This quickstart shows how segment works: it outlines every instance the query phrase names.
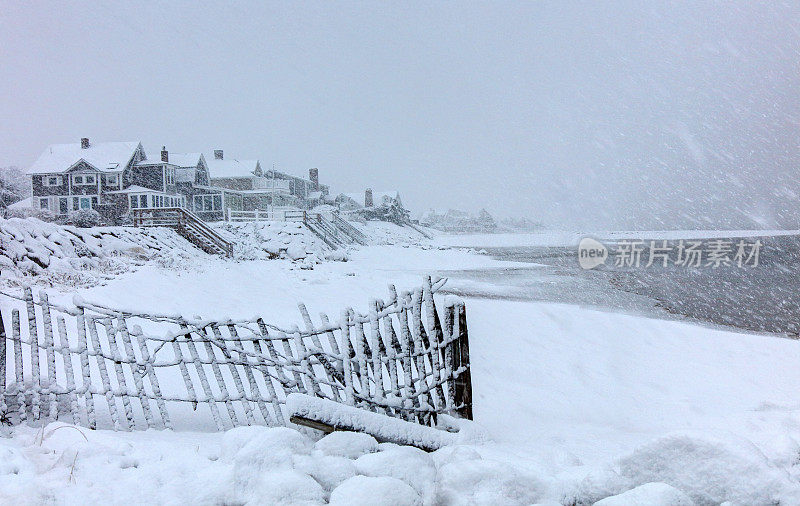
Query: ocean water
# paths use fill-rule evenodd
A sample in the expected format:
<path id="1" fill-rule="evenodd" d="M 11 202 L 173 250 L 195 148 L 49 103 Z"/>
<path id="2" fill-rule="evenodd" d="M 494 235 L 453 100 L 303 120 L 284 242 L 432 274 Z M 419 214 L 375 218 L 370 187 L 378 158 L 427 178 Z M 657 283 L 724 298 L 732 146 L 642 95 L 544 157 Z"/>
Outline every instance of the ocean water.
<path id="1" fill-rule="evenodd" d="M 575 304 L 607 310 L 629 312 L 662 318 L 688 319 L 759 332 L 772 332 L 794 337 L 800 332 L 800 236 L 776 236 L 743 239 L 749 248 L 757 238 L 760 242 L 758 263 L 739 266 L 734 263 L 715 268 L 704 261 L 698 268 L 674 264 L 678 256 L 677 241 L 669 241 L 668 246 L 674 246 L 665 267 L 657 263 L 645 268 L 649 254 L 649 238 L 645 238 L 640 267 L 616 267 L 613 256 L 607 260 L 606 265 L 590 270 L 582 270 L 578 264 L 576 248 L 570 247 L 519 247 L 485 248 L 488 254 L 496 258 L 530 264 L 512 268 L 443 271 L 439 274 L 449 277 L 447 290 L 460 295 Z M 612 252 L 618 251 L 619 244 L 604 241 Z M 731 259 L 739 239 L 733 239 Z M 711 239 L 703 240 L 703 248 L 709 247 Z"/>

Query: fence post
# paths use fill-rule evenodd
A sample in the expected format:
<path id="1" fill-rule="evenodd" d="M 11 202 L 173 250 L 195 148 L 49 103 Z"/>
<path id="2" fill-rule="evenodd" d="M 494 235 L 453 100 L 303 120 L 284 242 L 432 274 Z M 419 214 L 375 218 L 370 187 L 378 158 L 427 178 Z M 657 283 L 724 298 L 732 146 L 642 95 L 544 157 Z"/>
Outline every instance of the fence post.
<path id="1" fill-rule="evenodd" d="M 6 395 L 6 333 L 2 313 L 0 310 L 0 416 L 7 416 L 6 409 L 6 403 L 5 399 Z"/>
<path id="2" fill-rule="evenodd" d="M 452 358 L 453 362 L 450 365 L 453 374 L 457 374 L 460 368 L 464 369 L 455 377 L 454 382 L 456 414 L 463 418 L 473 420 L 472 401 L 472 389 L 470 365 L 468 335 L 465 305 L 461 302 L 454 306 L 454 316 L 453 321 L 458 337 L 451 345 L 453 348 Z"/>

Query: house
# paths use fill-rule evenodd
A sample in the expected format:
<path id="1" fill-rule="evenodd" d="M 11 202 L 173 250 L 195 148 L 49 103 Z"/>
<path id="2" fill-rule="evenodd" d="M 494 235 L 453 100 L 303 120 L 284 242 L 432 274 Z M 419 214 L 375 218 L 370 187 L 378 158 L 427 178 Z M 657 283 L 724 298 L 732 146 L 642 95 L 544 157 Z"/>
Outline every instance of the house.
<path id="1" fill-rule="evenodd" d="M 91 144 L 88 138 L 82 138 L 80 143 L 49 145 L 27 172 L 31 177 L 33 194 L 32 199 L 33 209 L 48 210 L 64 220 L 71 212 L 83 209 L 96 209 L 107 221 L 115 221 L 132 209 L 183 206 L 186 198 L 178 192 L 176 181 L 177 166 L 169 162 L 167 149 L 162 149 L 159 158 L 148 158 L 140 142 L 114 142 Z"/>
<path id="2" fill-rule="evenodd" d="M 302 209 L 310 208 L 322 202 L 328 193 L 328 186 L 319 184 L 318 169 L 309 169 L 309 179 L 304 179 L 281 172 L 274 169 L 263 171 L 258 160 L 225 159 L 223 150 L 217 149 L 208 160 L 212 186 L 228 190 L 241 196 L 241 209 L 246 211 L 261 210 L 267 211 L 272 207 L 294 207 Z"/>
<path id="3" fill-rule="evenodd" d="M 109 222 L 115 222 L 132 210 L 158 208 L 183 207 L 194 212 L 207 221 L 226 219 L 226 210 L 241 211 L 270 210 L 276 207 L 306 209 L 328 202 L 328 186 L 319 184 L 318 169 L 311 169 L 307 180 L 274 170 L 263 172 L 258 160 L 225 159 L 223 150 L 216 150 L 208 157 L 201 153 L 170 154 L 164 147 L 151 159 L 138 141 L 128 142 L 90 143 L 88 138 L 82 138 L 80 143 L 50 145 L 26 173 L 31 176 L 33 192 L 32 203 L 33 210 L 48 210 L 64 221 L 72 212 L 84 209 L 95 209 Z"/>
<path id="4" fill-rule="evenodd" d="M 343 212 L 354 211 L 366 208 L 395 204 L 402 208 L 402 202 L 398 191 L 386 191 L 374 192 L 371 188 L 367 188 L 364 193 L 341 193 L 334 199 L 337 205 Z"/>
<path id="5" fill-rule="evenodd" d="M 309 178 L 305 179 L 276 170 L 274 168 L 263 173 L 265 178 L 276 181 L 281 185 L 285 187 L 289 194 L 296 198 L 299 202 L 303 204 L 301 207 L 310 208 L 324 200 L 329 193 L 329 186 L 320 184 L 319 181 L 319 172 L 317 168 L 313 168 L 309 169 Z"/>

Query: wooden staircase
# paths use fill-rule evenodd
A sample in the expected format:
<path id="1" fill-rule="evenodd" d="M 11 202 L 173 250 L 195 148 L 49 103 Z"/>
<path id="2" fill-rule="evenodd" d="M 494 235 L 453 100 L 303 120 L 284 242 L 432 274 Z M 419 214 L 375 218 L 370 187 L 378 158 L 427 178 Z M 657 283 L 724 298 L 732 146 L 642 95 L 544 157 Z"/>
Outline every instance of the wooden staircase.
<path id="1" fill-rule="evenodd" d="M 343 233 L 347 236 L 351 238 L 352 241 L 361 245 L 368 245 L 368 238 L 360 231 L 346 220 L 341 217 L 338 213 L 334 212 L 332 215 L 331 223 Z"/>
<path id="2" fill-rule="evenodd" d="M 225 239 L 216 231 L 209 226 L 198 216 L 184 208 L 175 207 L 173 208 L 158 208 L 136 209 L 132 210 L 133 224 L 138 227 L 168 227 L 173 229 L 193 244 L 209 254 L 216 254 L 228 257 L 233 257 L 233 243 Z"/>
<path id="3" fill-rule="evenodd" d="M 319 213 L 306 211 L 299 211 L 291 212 L 287 211 L 285 214 L 286 221 L 295 221 L 304 223 L 309 230 L 322 240 L 330 247 L 335 249 L 358 241 L 355 240 L 334 224 Z"/>

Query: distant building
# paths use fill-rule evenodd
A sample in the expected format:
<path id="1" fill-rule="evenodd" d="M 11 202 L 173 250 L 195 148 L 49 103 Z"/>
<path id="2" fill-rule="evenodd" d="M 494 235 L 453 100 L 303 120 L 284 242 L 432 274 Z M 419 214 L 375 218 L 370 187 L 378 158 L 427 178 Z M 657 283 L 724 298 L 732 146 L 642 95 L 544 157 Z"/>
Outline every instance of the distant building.
<path id="1" fill-rule="evenodd" d="M 340 193 L 335 199 L 337 206 L 343 211 L 353 211 L 366 208 L 375 207 L 380 207 L 386 205 L 396 204 L 400 207 L 403 207 L 399 192 L 397 191 L 380 191 L 376 192 L 369 188 L 367 188 L 364 193 Z"/>
<path id="2" fill-rule="evenodd" d="M 306 209 L 328 202 L 329 186 L 320 184 L 318 168 L 310 169 L 308 180 L 275 170 L 263 171 L 258 160 L 225 159 L 223 150 L 216 150 L 209 156 L 199 153 L 170 154 L 164 146 L 153 158 L 147 155 L 140 142 L 91 143 L 87 137 L 79 143 L 50 145 L 26 173 L 31 177 L 33 192 L 31 207 L 35 210 L 48 210 L 61 219 L 66 219 L 70 213 L 82 209 L 95 209 L 110 223 L 134 209 L 184 207 L 208 221 L 225 219 L 227 210 L 239 211 L 268 210 L 273 206 Z"/>

